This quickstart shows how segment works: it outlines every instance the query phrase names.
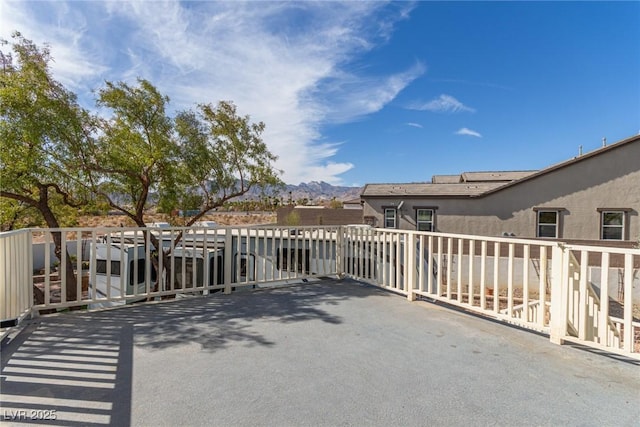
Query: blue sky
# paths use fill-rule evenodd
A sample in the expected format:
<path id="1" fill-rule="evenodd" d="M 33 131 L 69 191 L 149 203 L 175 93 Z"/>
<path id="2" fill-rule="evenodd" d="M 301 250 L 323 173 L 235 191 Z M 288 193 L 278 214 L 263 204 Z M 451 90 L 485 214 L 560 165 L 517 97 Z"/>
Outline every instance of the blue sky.
<path id="1" fill-rule="evenodd" d="M 266 123 L 265 142 L 279 158 L 277 166 L 285 172 L 283 180 L 293 184 L 315 180 L 342 185 L 362 185 L 370 182 L 428 182 L 433 174 L 453 174 L 465 171 L 539 169 L 575 156 L 581 144 L 585 152 L 600 147 L 605 136 L 609 143 L 640 133 L 640 2 L 264 2 L 160 2 L 0 1 L 0 37 L 8 40 L 15 29 L 38 44 L 49 43 L 55 62 L 52 67 L 55 76 L 77 94 L 84 107 L 95 109 L 92 92 L 109 80 L 134 82 L 138 76 L 149 80 L 170 97 L 173 110 L 188 109 L 199 103 L 233 100 L 241 113 Z"/>

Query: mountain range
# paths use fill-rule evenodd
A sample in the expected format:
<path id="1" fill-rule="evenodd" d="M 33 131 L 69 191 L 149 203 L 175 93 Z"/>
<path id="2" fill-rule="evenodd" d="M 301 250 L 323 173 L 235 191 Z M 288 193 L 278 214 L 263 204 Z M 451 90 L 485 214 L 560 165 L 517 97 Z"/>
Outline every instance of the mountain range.
<path id="1" fill-rule="evenodd" d="M 345 201 L 359 198 L 364 187 L 335 186 L 323 181 L 312 181 L 307 183 L 301 183 L 297 185 L 287 184 L 283 188 L 267 191 L 266 193 L 279 198 L 284 201 L 291 200 L 296 201 L 306 199 L 311 202 L 317 202 L 328 201 L 334 199 L 341 201 Z M 241 199 L 254 199 L 260 197 L 260 190 L 256 189 L 251 189 L 253 190 L 246 194 Z"/>

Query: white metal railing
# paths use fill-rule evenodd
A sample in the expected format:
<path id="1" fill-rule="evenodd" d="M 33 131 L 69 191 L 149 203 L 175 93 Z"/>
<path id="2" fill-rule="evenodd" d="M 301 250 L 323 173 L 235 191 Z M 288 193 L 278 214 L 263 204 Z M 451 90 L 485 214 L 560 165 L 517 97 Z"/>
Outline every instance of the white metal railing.
<path id="1" fill-rule="evenodd" d="M 549 334 L 552 342 L 575 341 L 640 359 L 640 324 L 638 320 L 640 279 L 640 250 L 577 246 L 548 241 L 383 229 L 360 226 L 310 227 L 269 227 L 170 228 L 69 228 L 53 230 L 23 230 L 0 234 L 0 319 L 6 327 L 28 314 L 71 307 L 98 308 L 145 300 L 196 295 L 278 285 L 322 276 L 345 275 L 403 295 L 412 301 L 419 297 L 442 302 L 526 328 Z M 58 233 L 65 251 L 57 259 L 51 233 Z"/>
<path id="2" fill-rule="evenodd" d="M 419 296 L 457 306 L 531 329 L 548 333 L 550 322 L 550 290 L 547 284 L 550 271 L 551 249 L 557 244 L 550 242 L 505 238 L 493 238 L 465 235 L 382 229 L 360 229 L 346 229 L 345 235 L 346 249 L 345 273 L 357 278 L 405 295 L 411 300 Z"/>
<path id="3" fill-rule="evenodd" d="M 31 234 L 29 230 L 18 230 L 9 232 L 1 233 L 0 246 L 0 296 L 1 300 L 0 307 L 0 314 L 1 328 L 13 326 L 25 316 L 31 313 L 31 309 L 33 305 L 33 298 L 31 282 L 32 268 L 31 259 Z"/>
<path id="4" fill-rule="evenodd" d="M 0 234 L 0 242 L 4 263 L 0 276 L 3 299 L 1 304 L 3 321 L 17 318 L 22 313 L 78 307 L 97 308 L 119 305 L 134 301 L 180 295 L 199 294 L 275 285 L 317 276 L 336 274 L 336 245 L 337 227 L 304 227 L 293 229 L 289 227 L 162 228 L 68 228 L 52 230 L 27 230 Z M 59 233 L 63 249 L 59 260 L 55 255 L 52 233 Z M 41 297 L 34 300 L 33 289 Z M 71 270 L 65 268 L 68 262 L 73 266 Z"/>
<path id="5" fill-rule="evenodd" d="M 567 253 L 566 267 L 567 309 L 567 329 L 564 340 L 578 342 L 622 354 L 640 354 L 640 282 L 640 250 L 574 245 L 566 245 L 564 249 Z"/>

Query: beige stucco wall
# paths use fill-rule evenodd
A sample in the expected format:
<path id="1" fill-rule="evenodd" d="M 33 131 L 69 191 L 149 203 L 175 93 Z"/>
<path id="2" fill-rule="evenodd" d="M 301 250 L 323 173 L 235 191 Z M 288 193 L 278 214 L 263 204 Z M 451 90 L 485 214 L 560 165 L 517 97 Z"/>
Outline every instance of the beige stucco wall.
<path id="1" fill-rule="evenodd" d="M 398 226 L 403 229 L 415 229 L 415 207 L 436 206 L 436 231 L 455 233 L 495 236 L 511 233 L 519 237 L 536 237 L 536 213 L 533 208 L 563 208 L 559 238 L 566 239 L 598 240 L 600 235 L 600 215 L 597 208 L 625 208 L 630 210 L 627 214 L 627 240 L 636 241 L 640 238 L 640 139 L 601 153 L 485 196 L 473 198 L 415 198 L 363 197 L 365 201 L 363 215 L 376 217 L 376 227 L 383 227 L 383 206 L 395 206 L 404 199 Z"/>

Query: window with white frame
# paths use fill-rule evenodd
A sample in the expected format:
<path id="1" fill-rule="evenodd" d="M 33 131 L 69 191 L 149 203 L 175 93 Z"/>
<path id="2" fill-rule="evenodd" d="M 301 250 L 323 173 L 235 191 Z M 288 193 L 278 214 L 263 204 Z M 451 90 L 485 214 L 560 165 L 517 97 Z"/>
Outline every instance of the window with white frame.
<path id="1" fill-rule="evenodd" d="M 396 218 L 397 212 L 395 208 L 385 208 L 384 213 L 384 227 L 387 228 L 396 228 Z"/>
<path id="2" fill-rule="evenodd" d="M 556 210 L 539 210 L 537 213 L 537 237 L 546 238 L 558 238 L 559 220 L 559 212 Z"/>
<path id="3" fill-rule="evenodd" d="M 434 210 L 432 209 L 418 208 L 420 209 L 416 209 L 416 229 L 419 231 L 434 231 Z"/>
<path id="4" fill-rule="evenodd" d="M 625 232 L 625 211 L 609 210 L 601 210 L 601 240 L 624 240 Z"/>

